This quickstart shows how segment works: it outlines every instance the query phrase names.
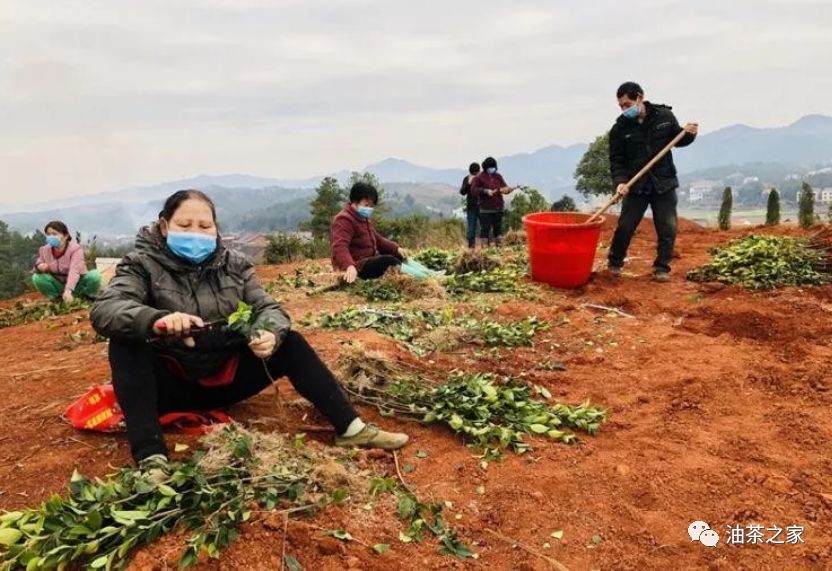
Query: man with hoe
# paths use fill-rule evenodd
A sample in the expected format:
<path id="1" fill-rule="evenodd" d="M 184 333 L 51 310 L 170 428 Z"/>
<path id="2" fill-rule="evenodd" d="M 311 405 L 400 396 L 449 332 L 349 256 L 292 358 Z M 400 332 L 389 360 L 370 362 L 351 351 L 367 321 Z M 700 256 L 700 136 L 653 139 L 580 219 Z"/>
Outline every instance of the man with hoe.
<path id="1" fill-rule="evenodd" d="M 682 129 L 669 106 L 644 101 L 644 91 L 637 83 L 626 82 L 617 89 L 617 99 L 622 112 L 609 133 L 609 151 L 611 174 L 618 194 L 623 196 L 621 212 L 609 252 L 608 271 L 616 276 L 621 274 L 630 242 L 649 205 L 652 211 L 657 237 L 657 256 L 653 265 L 653 279 L 660 282 L 669 281 L 677 229 L 677 189 L 679 183 L 671 152 L 667 153 L 647 174 L 630 187 L 628 181 L 683 130 L 687 133 L 675 146 L 684 147 L 694 142 L 698 129 L 698 123 L 688 123 Z"/>

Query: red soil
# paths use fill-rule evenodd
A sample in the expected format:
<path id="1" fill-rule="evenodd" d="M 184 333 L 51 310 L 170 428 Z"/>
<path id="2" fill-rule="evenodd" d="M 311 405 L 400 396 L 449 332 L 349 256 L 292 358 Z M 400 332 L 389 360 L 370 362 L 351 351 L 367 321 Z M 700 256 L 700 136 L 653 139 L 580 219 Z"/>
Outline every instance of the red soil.
<path id="1" fill-rule="evenodd" d="M 648 224 L 635 238 L 625 276 L 617 279 L 601 274 L 580 291 L 544 291 L 540 302 L 510 301 L 499 307 L 498 316 L 536 315 L 558 325 L 539 335 L 534 349 L 500 350 L 498 355 L 476 356 L 474 348 L 416 361 L 394 342 L 369 332 L 351 333 L 310 330 L 306 334 L 330 364 L 336 361 L 342 342 L 352 338 L 435 371 L 459 368 L 521 375 L 547 388 L 562 402 L 590 400 L 609 408 L 609 419 L 596 438 L 587 437 L 573 447 L 539 441 L 528 457 L 511 456 L 482 470 L 476 457 L 446 430 L 402 424 L 363 409 L 365 417 L 412 434 L 412 443 L 401 456 L 417 468 L 407 478 L 426 498 L 454 502 L 446 517 L 481 557 L 466 563 L 438 555 L 434 541 L 409 546 L 397 542 L 400 525 L 389 509 L 368 513 L 360 519 L 338 508 L 289 525 L 286 550 L 310 570 L 372 569 L 383 570 L 443 569 L 545 570 L 550 564 L 491 537 L 485 530 L 496 529 L 574 570 L 621 569 L 795 570 L 832 568 L 832 462 L 830 456 L 832 385 L 832 287 L 752 293 L 733 288 L 707 288 L 683 281 L 685 271 L 707 260 L 707 249 L 746 232 L 713 232 L 682 222 L 674 278 L 670 284 L 655 284 L 648 278 L 655 240 Z M 130 461 L 124 436 L 78 433 L 59 418 L 65 406 L 92 385 L 109 379 L 104 343 L 60 350 L 65 334 L 90 327 L 70 316 L 0 331 L 0 389 L 5 396 L 0 417 L 0 509 L 32 506 L 64 488 L 74 467 L 89 475 L 103 475 Z M 280 569 L 283 527 L 267 519 L 248 524 L 237 542 L 219 560 L 201 563 L 200 569 Z M 727 545 L 726 525 L 803 526 L 805 545 Z M 137 553 L 131 569 L 162 569 L 176 561 L 183 537 L 170 537 Z M 294 292 L 282 296 L 293 316 L 336 310 L 356 300 L 339 293 L 311 299 Z M 266 393 L 230 410 L 243 423 L 273 415 L 273 396 Z M 331 529 L 344 528 L 366 544 L 391 543 L 390 551 L 378 557 L 356 542 L 342 544 L 323 536 L 308 524 Z M 690 541 L 686 530 L 693 520 L 705 520 L 722 536 L 713 550 Z M 616 307 L 637 318 L 613 317 L 583 306 L 584 302 Z M 302 412 L 289 408 L 288 430 L 321 419 L 301 420 Z M 551 360 L 565 362 L 566 372 L 538 370 L 538 364 Z M 391 458 L 373 461 L 377 469 L 392 471 Z M 267 280 L 287 269 L 263 268 Z M 191 439 L 171 433 L 169 442 Z M 417 449 L 429 452 L 427 459 L 416 458 Z M 549 535 L 564 529 L 563 542 Z M 313 436 L 328 442 L 327 433 Z"/>

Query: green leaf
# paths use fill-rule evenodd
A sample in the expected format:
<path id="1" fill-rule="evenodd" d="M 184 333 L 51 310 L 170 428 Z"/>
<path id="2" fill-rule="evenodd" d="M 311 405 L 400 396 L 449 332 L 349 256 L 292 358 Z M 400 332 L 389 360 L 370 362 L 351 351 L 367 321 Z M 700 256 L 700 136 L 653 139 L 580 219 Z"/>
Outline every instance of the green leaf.
<path id="1" fill-rule="evenodd" d="M 182 443 L 176 443 L 174 449 L 174 451 L 178 453 L 181 452 L 187 451 L 190 447 L 189 445 Z"/>
<path id="2" fill-rule="evenodd" d="M 104 555 L 97 558 L 90 563 L 90 568 L 95 569 L 99 569 L 106 566 L 108 561 L 108 556 Z"/>
<path id="3" fill-rule="evenodd" d="M 330 530 L 324 533 L 335 538 L 343 541 L 348 542 L 354 540 L 350 533 L 345 530 Z"/>
<path id="4" fill-rule="evenodd" d="M 558 540 L 562 540 L 564 535 L 564 531 L 561 529 L 562 530 L 557 530 L 551 533 L 550 537 L 554 538 Z"/>
<path id="5" fill-rule="evenodd" d="M 17 511 L 10 512 L 3 514 L 0 518 L 0 522 L 6 523 L 10 522 L 14 522 L 18 520 L 23 516 L 23 512 Z"/>
<path id="6" fill-rule="evenodd" d="M 549 431 L 549 427 L 545 425 L 536 423 L 531 425 L 530 424 L 529 429 L 536 434 L 541 434 L 545 433 Z"/>
<path id="7" fill-rule="evenodd" d="M 285 555 L 284 560 L 286 567 L 289 571 L 303 571 L 303 568 L 299 562 L 296 558 L 290 555 Z"/>
<path id="8" fill-rule="evenodd" d="M 422 459 L 428 458 L 429 455 L 427 451 L 424 450 L 420 450 L 416 452 L 416 457 Z"/>
<path id="9" fill-rule="evenodd" d="M 150 511 L 124 511 L 114 510 L 111 512 L 114 518 L 118 518 L 126 520 L 133 520 L 146 519 L 150 515 Z"/>
<path id="10" fill-rule="evenodd" d="M 399 540 L 403 543 L 410 543 L 414 541 L 414 538 L 402 531 L 400 531 L 399 534 Z"/>
<path id="11" fill-rule="evenodd" d="M 397 499 L 397 507 L 399 518 L 404 519 L 409 518 L 416 511 L 416 499 L 409 494 L 400 494 Z"/>
<path id="12" fill-rule="evenodd" d="M 0 530 L 0 544 L 5 545 L 7 548 L 13 545 L 23 536 L 22 532 L 16 529 L 10 528 L 4 528 Z"/>
<path id="13" fill-rule="evenodd" d="M 449 422 L 449 426 L 454 430 L 459 430 L 463 426 L 464 422 L 462 418 L 458 414 L 453 414 Z"/>
<path id="14" fill-rule="evenodd" d="M 384 553 L 390 549 L 390 545 L 388 544 L 377 544 L 373 546 L 373 548 L 374 552 L 380 555 Z"/>
<path id="15" fill-rule="evenodd" d="M 481 485 L 476 488 L 476 493 L 480 495 L 484 495 L 486 491 L 485 487 L 482 485 Z"/>
<path id="16" fill-rule="evenodd" d="M 347 500 L 350 496 L 350 490 L 347 488 L 338 488 L 332 493 L 331 498 L 332 503 L 338 504 L 342 503 Z"/>
<path id="17" fill-rule="evenodd" d="M 591 539 L 592 543 L 596 545 L 600 544 L 603 540 L 603 538 L 601 534 L 595 534 Z"/>
<path id="18" fill-rule="evenodd" d="M 164 496 L 171 497 L 175 496 L 178 492 L 170 486 L 163 484 L 159 484 L 158 487 L 159 492 Z"/>

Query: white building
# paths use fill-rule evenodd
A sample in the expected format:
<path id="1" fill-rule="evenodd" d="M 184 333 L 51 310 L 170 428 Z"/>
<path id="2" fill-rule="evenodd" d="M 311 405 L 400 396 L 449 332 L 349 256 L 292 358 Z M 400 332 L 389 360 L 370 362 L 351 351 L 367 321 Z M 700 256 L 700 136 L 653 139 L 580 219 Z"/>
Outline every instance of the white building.
<path id="1" fill-rule="evenodd" d="M 814 189 L 816 202 L 819 202 L 824 204 L 828 204 L 832 203 L 832 188 L 825 188 L 821 189 Z"/>
<path id="2" fill-rule="evenodd" d="M 689 202 L 693 203 L 702 201 L 709 197 L 713 189 L 714 183 L 713 181 L 706 180 L 694 181 L 689 188 Z"/>

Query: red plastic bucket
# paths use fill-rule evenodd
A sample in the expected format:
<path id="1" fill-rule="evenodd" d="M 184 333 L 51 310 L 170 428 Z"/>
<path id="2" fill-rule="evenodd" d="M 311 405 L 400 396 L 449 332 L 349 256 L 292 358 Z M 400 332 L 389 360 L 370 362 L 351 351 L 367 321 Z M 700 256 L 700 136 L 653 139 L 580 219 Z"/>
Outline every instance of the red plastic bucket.
<path id="1" fill-rule="evenodd" d="M 591 273 L 604 219 L 602 217 L 590 224 L 585 224 L 591 214 L 557 212 L 543 212 L 526 215 L 523 220 L 526 229 L 532 277 L 534 281 L 542 282 L 560 288 L 578 288 L 587 283 Z"/>

